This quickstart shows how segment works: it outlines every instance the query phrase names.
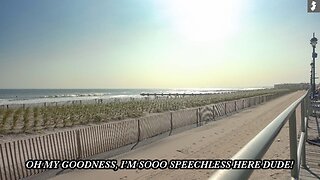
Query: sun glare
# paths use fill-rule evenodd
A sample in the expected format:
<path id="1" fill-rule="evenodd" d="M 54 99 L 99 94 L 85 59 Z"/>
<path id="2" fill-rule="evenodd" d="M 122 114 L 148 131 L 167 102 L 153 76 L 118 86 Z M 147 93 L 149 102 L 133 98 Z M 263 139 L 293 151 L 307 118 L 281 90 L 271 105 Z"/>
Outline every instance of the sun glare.
<path id="1" fill-rule="evenodd" d="M 164 8 L 168 14 L 167 15 L 171 22 L 174 29 L 178 35 L 185 39 L 193 41 L 211 41 L 222 40 L 233 33 L 237 31 L 241 14 L 242 13 L 245 1 L 237 0 L 220 1 L 210 0 L 167 0 L 160 3 L 165 6 Z"/>

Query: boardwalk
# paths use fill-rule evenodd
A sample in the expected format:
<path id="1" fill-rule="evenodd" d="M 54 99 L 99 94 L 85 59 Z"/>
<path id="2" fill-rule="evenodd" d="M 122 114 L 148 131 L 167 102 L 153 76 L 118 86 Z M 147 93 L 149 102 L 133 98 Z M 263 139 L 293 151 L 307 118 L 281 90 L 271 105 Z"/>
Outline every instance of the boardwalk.
<path id="1" fill-rule="evenodd" d="M 215 159 L 230 158 L 246 144 L 251 139 L 285 109 L 293 102 L 303 95 L 304 92 L 297 92 L 279 98 L 266 103 L 266 104 L 255 107 L 213 122 L 199 128 L 196 128 L 182 133 L 171 136 L 121 155 L 112 158 L 119 160 L 124 159 Z M 115 172 L 108 170 L 86 170 L 84 171 L 76 170 L 72 172 L 55 176 L 54 179 L 107 179 L 140 179 L 206 179 L 214 172 L 211 170 L 120 170 Z M 269 152 L 265 155 L 264 159 L 289 159 L 289 153 L 288 122 L 277 137 L 277 141 L 272 144 Z M 252 174 L 251 179 L 270 179 L 274 178 L 283 179 L 290 179 L 290 171 L 286 170 L 258 170 Z M 300 126 L 298 121 L 298 128 Z"/>
<path id="2" fill-rule="evenodd" d="M 300 173 L 300 177 L 302 180 L 315 179 L 320 179 L 320 146 L 313 145 L 309 143 L 306 143 L 306 152 L 307 164 L 309 168 L 307 170 L 302 168 Z M 316 143 L 320 144 L 318 131 L 315 117 L 310 117 L 309 123 L 308 134 L 308 139 L 311 141 L 318 142 Z M 318 119 L 319 120 L 320 122 L 320 119 Z"/>

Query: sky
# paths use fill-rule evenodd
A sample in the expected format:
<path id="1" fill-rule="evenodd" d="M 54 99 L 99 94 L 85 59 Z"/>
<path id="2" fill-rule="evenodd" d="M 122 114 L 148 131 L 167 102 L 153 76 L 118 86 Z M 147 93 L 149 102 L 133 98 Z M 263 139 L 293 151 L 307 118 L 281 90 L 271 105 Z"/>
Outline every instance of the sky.
<path id="1" fill-rule="evenodd" d="M 310 42 L 313 32 L 320 37 L 320 13 L 307 13 L 307 0 L 292 1 L 288 0 L 271 1 L 267 0 L 230 0 L 226 1 L 198 0 L 71 0 L 64 1 L 47 0 L 0 0 L 0 88 L 186 88 L 205 88 L 264 87 L 279 83 L 309 82 L 310 78 L 311 47 Z M 317 72 L 320 70 L 318 63 Z"/>

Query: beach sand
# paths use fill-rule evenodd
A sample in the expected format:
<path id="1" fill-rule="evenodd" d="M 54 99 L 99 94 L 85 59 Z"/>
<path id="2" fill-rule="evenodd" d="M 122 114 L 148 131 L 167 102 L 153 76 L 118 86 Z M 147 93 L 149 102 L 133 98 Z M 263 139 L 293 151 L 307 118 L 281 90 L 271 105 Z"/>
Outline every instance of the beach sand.
<path id="1" fill-rule="evenodd" d="M 122 159 L 165 159 L 169 160 L 174 159 L 226 159 L 230 158 L 235 154 L 251 139 L 268 124 L 293 102 L 303 95 L 304 91 L 294 92 L 253 108 L 248 109 L 205 125 L 201 127 L 192 129 L 163 139 L 112 158 L 118 160 L 118 162 Z M 52 178 L 56 180 L 65 179 L 74 179 L 78 180 L 87 179 L 169 179 L 206 179 L 213 174 L 214 170 L 172 170 L 167 169 L 163 170 L 120 170 L 116 171 L 110 170 L 75 170 L 71 172 L 59 175 Z M 287 122 L 263 159 L 289 159 L 290 154 L 289 149 L 288 122 Z M 286 170 L 257 170 L 252 174 L 251 179 L 286 179 L 290 178 L 290 171 Z M 299 129 L 300 125 L 298 121 L 297 128 Z M 299 121 L 300 116 L 296 116 Z"/>
<path id="2" fill-rule="evenodd" d="M 141 117 L 156 113 L 172 111 L 189 108 L 196 108 L 201 106 L 210 105 L 220 102 L 262 95 L 273 94 L 278 94 L 288 93 L 290 90 L 276 89 L 263 89 L 265 90 L 243 91 L 232 93 L 225 93 L 213 95 L 183 97 L 177 98 L 162 98 L 151 100 L 145 100 L 139 99 L 120 102 L 100 103 L 94 103 L 92 104 L 83 102 L 83 104 L 78 103 L 65 105 L 60 104 L 58 105 L 52 104 L 45 107 L 27 107 L 23 108 L 23 104 L 19 104 L 20 108 L 14 107 L 7 108 L 0 106 L 0 143 L 3 142 L 21 138 L 31 135 L 42 134 L 58 131 L 63 131 L 72 128 L 76 129 L 84 126 L 105 123 L 127 119 Z"/>

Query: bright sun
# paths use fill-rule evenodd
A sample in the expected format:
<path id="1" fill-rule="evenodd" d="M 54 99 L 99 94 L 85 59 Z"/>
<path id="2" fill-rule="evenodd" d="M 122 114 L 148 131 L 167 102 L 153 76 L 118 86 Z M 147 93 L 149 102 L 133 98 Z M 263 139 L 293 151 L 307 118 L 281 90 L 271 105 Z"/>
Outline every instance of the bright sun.
<path id="1" fill-rule="evenodd" d="M 243 10 L 245 2 L 244 0 L 229 0 L 225 1 L 207 0 L 165 0 L 160 3 L 163 5 L 167 12 L 173 27 L 177 34 L 188 40 L 195 41 L 210 41 L 223 40 L 229 35 L 237 31 L 239 25 L 239 19 Z"/>

